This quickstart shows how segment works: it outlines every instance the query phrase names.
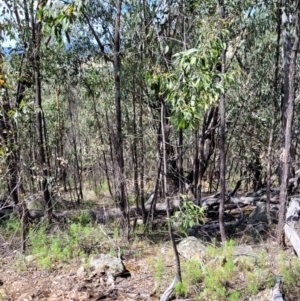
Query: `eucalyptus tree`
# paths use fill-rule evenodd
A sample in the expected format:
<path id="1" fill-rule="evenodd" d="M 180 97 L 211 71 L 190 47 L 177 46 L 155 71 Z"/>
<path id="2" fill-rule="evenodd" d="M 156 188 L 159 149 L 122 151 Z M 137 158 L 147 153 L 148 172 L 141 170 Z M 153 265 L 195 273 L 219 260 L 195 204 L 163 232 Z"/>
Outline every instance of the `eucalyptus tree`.
<path id="1" fill-rule="evenodd" d="M 226 238 L 224 222 L 224 206 L 226 199 L 226 178 L 225 180 L 226 174 L 226 158 L 225 147 L 226 139 L 225 135 L 226 125 L 226 118 L 225 95 L 225 91 L 221 91 L 219 100 L 220 120 L 220 172 L 221 192 L 220 196 L 219 215 L 220 232 L 221 236 L 222 242 L 226 242 Z M 226 49 L 223 49 L 221 56 L 221 70 L 222 74 L 226 74 Z M 220 9 L 220 16 L 224 23 L 226 19 L 226 8 L 224 0 L 219 1 Z M 221 34 L 220 38 L 223 39 L 223 35 Z"/>
<path id="2" fill-rule="evenodd" d="M 47 213 L 50 218 L 52 214 L 52 204 L 49 186 L 51 181 L 50 158 L 51 156 L 49 152 L 47 141 L 46 121 L 43 108 L 42 93 L 43 80 L 42 80 L 44 61 L 47 55 L 46 49 L 51 39 L 51 35 L 47 29 L 51 28 L 56 33 L 58 27 L 62 32 L 62 23 L 67 20 L 61 17 L 59 21 L 54 28 L 53 24 L 58 17 L 55 14 L 57 5 L 63 5 L 55 1 L 48 1 L 44 0 L 34 1 L 16 1 L 12 0 L 5 3 L 7 12 L 5 16 L 8 20 L 5 28 L 6 34 L 10 34 L 10 37 L 20 49 L 19 54 L 20 61 L 16 84 L 17 106 L 22 102 L 29 108 L 31 105 L 27 98 L 23 97 L 26 90 L 33 91 L 34 95 L 35 135 L 35 140 L 32 147 L 31 156 L 31 165 L 29 169 L 37 171 L 36 178 L 43 193 L 47 208 Z M 64 24 L 64 31 L 68 27 Z M 16 105 L 15 109 L 19 109 Z"/>
<path id="3" fill-rule="evenodd" d="M 39 152 L 40 171 L 42 175 L 42 188 L 44 192 L 44 196 L 48 207 L 48 214 L 51 215 L 51 201 L 47 183 L 48 172 L 47 161 L 45 151 L 45 127 L 43 121 L 41 102 L 41 85 L 40 62 L 40 53 L 42 22 L 40 22 L 36 13 L 46 5 L 45 1 L 33 2 L 35 1 L 21 3 L 18 1 L 6 1 L 4 9 L 5 13 L 4 17 L 7 21 L 4 31 L 15 42 L 20 49 L 19 56 L 21 58 L 20 63 L 18 78 L 16 85 L 16 101 L 14 107 L 9 104 L 10 110 L 17 111 L 23 99 L 25 89 L 33 87 L 35 91 L 36 119 L 36 134 Z M 16 194 L 17 187 L 10 187 L 15 203 L 18 200 Z M 13 171 L 14 167 L 8 163 L 9 171 L 16 176 L 17 171 Z M 12 124 L 11 119 L 5 125 Z M 19 164 L 16 161 L 14 165 Z M 13 148 L 17 149 L 17 145 Z M 17 160 L 16 155 L 14 160 Z"/>
<path id="4" fill-rule="evenodd" d="M 100 6 L 98 2 L 92 1 L 87 1 L 81 11 L 83 15 L 84 19 L 93 35 L 101 53 L 107 62 L 112 64 L 114 72 L 114 85 L 115 107 L 115 116 L 116 126 L 113 137 L 114 141 L 113 142 L 115 153 L 117 160 L 117 170 L 116 174 L 118 183 L 116 194 L 117 202 L 122 212 L 122 227 L 125 235 L 128 236 L 130 229 L 128 214 L 128 202 L 126 192 L 126 183 L 124 175 L 124 161 L 123 146 L 122 119 L 121 96 L 122 93 L 121 78 L 120 79 L 122 67 L 121 62 L 121 17 L 123 12 L 122 7 L 122 0 L 119 0 L 115 3 L 103 3 Z"/>
<path id="5" fill-rule="evenodd" d="M 292 48 L 291 49 L 290 57 L 288 79 L 289 77 L 288 86 L 288 104 L 285 111 L 286 123 L 285 127 L 284 140 L 284 147 L 282 155 L 282 174 L 280 192 L 280 200 L 279 217 L 277 229 L 277 240 L 280 245 L 284 244 L 284 237 L 283 230 L 285 222 L 286 213 L 287 195 L 287 189 L 291 159 L 292 133 L 292 128 L 294 115 L 295 97 L 295 88 L 296 70 L 297 54 L 299 49 L 300 37 L 300 1 L 295 1 L 296 7 L 294 14 L 295 14 L 295 34 Z"/>

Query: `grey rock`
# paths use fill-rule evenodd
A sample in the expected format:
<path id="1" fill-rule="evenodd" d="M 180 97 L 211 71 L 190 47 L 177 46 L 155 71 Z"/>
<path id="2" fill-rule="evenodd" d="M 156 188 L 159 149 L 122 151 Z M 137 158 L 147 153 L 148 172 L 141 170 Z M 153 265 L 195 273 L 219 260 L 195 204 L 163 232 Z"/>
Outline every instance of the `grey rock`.
<path id="1" fill-rule="evenodd" d="M 98 275 L 105 274 L 109 276 L 111 275 L 115 277 L 125 272 L 125 268 L 122 262 L 119 258 L 111 256 L 112 255 L 106 254 L 98 254 L 93 256 L 90 260 L 89 267 L 90 265 L 91 270 L 96 272 Z"/>
<path id="2" fill-rule="evenodd" d="M 245 245 L 238 245 L 240 246 L 235 246 L 233 251 L 233 255 L 236 256 L 255 256 L 255 254 L 251 246 Z"/>
<path id="3" fill-rule="evenodd" d="M 188 259 L 195 257 L 198 257 L 204 254 L 206 248 L 204 244 L 198 239 L 195 237 L 191 236 L 184 239 L 177 245 L 177 249 L 179 253 L 183 256 Z"/>
<path id="4" fill-rule="evenodd" d="M 79 279 L 83 279 L 86 278 L 87 274 L 86 270 L 84 266 L 81 266 L 77 271 L 77 272 L 76 274 Z"/>
<path id="5" fill-rule="evenodd" d="M 263 203 L 258 203 L 257 206 L 249 216 L 249 223 L 251 224 L 255 224 L 261 222 L 267 223 L 266 209 L 266 205 Z"/>

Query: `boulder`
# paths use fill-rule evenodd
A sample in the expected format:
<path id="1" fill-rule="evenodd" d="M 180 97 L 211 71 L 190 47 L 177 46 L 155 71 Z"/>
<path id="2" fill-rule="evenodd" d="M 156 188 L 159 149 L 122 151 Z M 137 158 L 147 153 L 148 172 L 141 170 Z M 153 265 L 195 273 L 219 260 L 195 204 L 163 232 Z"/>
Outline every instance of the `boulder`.
<path id="1" fill-rule="evenodd" d="M 190 236 L 186 238 L 185 238 L 177 245 L 177 249 L 180 254 L 187 259 L 195 258 L 199 258 L 203 257 L 206 248 L 204 244 L 198 239 L 196 237 Z"/>
<path id="2" fill-rule="evenodd" d="M 113 277 L 117 277 L 127 271 L 126 270 L 123 263 L 119 258 L 111 256 L 112 255 L 106 254 L 98 254 L 91 257 L 89 265 L 92 271 L 94 271 L 96 274 L 101 275 L 106 274 L 109 278 Z"/>

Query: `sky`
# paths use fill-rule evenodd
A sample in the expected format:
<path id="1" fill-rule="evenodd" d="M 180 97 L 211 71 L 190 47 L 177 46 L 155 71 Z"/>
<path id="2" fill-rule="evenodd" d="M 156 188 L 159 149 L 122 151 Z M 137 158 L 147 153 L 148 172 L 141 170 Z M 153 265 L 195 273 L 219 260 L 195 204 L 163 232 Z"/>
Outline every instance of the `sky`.
<path id="1" fill-rule="evenodd" d="M 5 0 L 0 0 L 0 25 L 5 20 L 5 16 L 7 19 L 7 11 L 5 9 L 6 5 L 5 4 Z M 4 35 L 5 36 L 1 38 L 5 39 L 1 41 L 1 45 L 3 48 L 10 47 L 14 47 L 16 43 L 16 42 L 10 39 L 9 38 L 7 35 Z M 3 31 L 2 34 L 3 35 Z"/>

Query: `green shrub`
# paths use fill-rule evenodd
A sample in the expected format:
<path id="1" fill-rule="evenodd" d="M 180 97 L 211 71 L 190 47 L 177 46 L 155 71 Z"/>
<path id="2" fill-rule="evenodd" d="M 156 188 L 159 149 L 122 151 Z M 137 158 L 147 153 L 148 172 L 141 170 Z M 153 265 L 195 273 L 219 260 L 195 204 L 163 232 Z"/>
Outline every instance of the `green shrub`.
<path id="1" fill-rule="evenodd" d="M 299 282 L 300 280 L 300 262 L 298 257 L 295 257 L 291 259 L 285 257 L 284 253 L 280 253 L 278 257 L 279 266 L 280 270 L 280 274 L 282 278 L 282 290 L 285 294 L 289 300 L 295 300 L 299 298 L 300 292 Z"/>
<path id="2" fill-rule="evenodd" d="M 1 232 L 5 235 L 9 236 L 15 234 L 13 235 L 17 235 L 21 233 L 22 231 L 22 227 L 19 216 L 15 213 L 11 214 L 10 214 L 7 219 L 1 220 L 0 221 L 0 226 Z"/>
<path id="3" fill-rule="evenodd" d="M 91 252 L 91 248 L 95 243 L 100 241 L 102 237 L 98 229 L 90 225 L 83 226 L 82 224 L 78 224 L 72 223 L 68 228 L 63 231 L 59 230 L 51 235 L 50 236 L 47 225 L 42 225 L 36 230 L 31 230 L 28 237 L 31 247 L 31 253 L 40 255 L 37 258 L 37 263 L 44 268 L 50 269 L 57 262 L 79 257 L 88 256 Z"/>
<path id="4" fill-rule="evenodd" d="M 197 206 L 194 202 L 188 199 L 184 199 L 181 206 L 179 211 L 175 212 L 174 216 L 172 218 L 173 223 L 175 226 L 179 224 L 179 227 L 181 231 L 187 235 L 189 229 L 193 227 L 195 225 L 202 223 L 205 217 L 205 213 L 203 207 L 201 207 Z"/>
<path id="5" fill-rule="evenodd" d="M 188 295 L 188 290 L 187 285 L 183 282 L 177 282 L 177 284 L 175 286 L 175 292 L 178 298 L 179 297 L 187 297 Z"/>

